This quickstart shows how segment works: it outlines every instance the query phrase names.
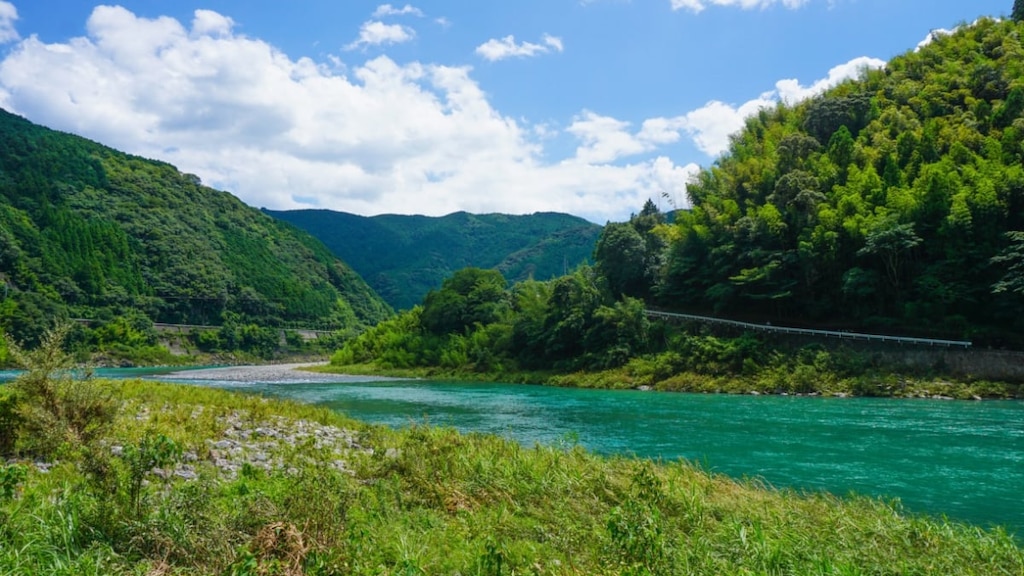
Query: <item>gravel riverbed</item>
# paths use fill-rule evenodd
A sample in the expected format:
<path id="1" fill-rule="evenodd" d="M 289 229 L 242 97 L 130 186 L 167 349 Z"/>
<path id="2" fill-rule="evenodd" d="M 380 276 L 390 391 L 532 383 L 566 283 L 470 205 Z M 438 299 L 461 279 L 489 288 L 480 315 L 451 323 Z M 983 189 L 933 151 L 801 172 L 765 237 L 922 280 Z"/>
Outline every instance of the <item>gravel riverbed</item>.
<path id="1" fill-rule="evenodd" d="M 331 383 L 384 381 L 397 380 L 393 378 L 367 376 L 356 376 L 310 372 L 302 368 L 325 365 L 326 363 L 313 364 L 305 363 L 290 364 L 253 365 L 184 370 L 163 375 L 155 379 L 165 378 L 180 381 L 194 380 L 203 381 L 251 382 L 286 384 L 291 383 Z"/>

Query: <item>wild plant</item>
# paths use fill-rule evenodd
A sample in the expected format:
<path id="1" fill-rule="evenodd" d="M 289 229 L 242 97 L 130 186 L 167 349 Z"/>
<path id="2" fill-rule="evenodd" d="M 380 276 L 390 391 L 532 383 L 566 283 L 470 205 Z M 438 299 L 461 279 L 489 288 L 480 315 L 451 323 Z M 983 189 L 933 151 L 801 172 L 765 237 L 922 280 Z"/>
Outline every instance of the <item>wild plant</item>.
<path id="1" fill-rule="evenodd" d="M 633 476 L 628 494 L 623 502 L 611 510 L 608 516 L 607 527 L 615 550 L 623 567 L 622 574 L 639 575 L 652 575 L 665 573 L 666 564 L 665 540 L 660 507 L 662 500 L 662 483 L 655 473 L 650 463 L 644 462 L 639 464 Z"/>
<path id="2" fill-rule="evenodd" d="M 26 370 L 9 385 L 16 399 L 17 428 L 13 433 L 17 438 L 17 448 L 36 456 L 51 457 L 62 449 L 75 450 L 93 445 L 108 432 L 116 416 L 118 401 L 107 387 L 92 378 L 89 372 L 76 374 L 73 356 L 64 350 L 63 345 L 71 329 L 71 324 L 61 323 L 45 332 L 38 347 L 30 351 L 15 343 L 9 344 L 9 352 L 13 360 Z"/>

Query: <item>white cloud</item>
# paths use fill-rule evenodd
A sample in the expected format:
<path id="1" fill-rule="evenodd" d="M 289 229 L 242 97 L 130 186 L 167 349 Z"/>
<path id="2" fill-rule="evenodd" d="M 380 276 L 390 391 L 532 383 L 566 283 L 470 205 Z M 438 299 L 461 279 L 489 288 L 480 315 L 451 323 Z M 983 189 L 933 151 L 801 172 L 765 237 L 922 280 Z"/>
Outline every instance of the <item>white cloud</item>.
<path id="1" fill-rule="evenodd" d="M 234 21 L 230 18 L 213 11 L 200 9 L 195 11 L 192 29 L 193 36 L 221 36 L 230 35 L 234 26 Z"/>
<path id="2" fill-rule="evenodd" d="M 956 32 L 958 28 L 950 29 L 944 29 L 940 28 L 931 31 L 925 38 L 916 45 L 915 52 L 930 44 L 940 37 L 950 35 Z"/>
<path id="3" fill-rule="evenodd" d="M 4 1 L 0 1 L 0 43 L 7 43 L 19 40 L 20 36 L 15 27 L 15 23 L 19 18 L 17 10 L 15 6 L 9 2 Z"/>
<path id="4" fill-rule="evenodd" d="M 394 24 L 386 24 L 380 21 L 367 21 L 361 26 L 360 31 L 359 38 L 344 48 L 347 50 L 353 50 L 360 47 L 402 43 L 412 40 L 415 36 L 415 32 L 411 29 L 405 26 Z"/>
<path id="5" fill-rule="evenodd" d="M 554 50 L 558 52 L 564 52 L 564 45 L 562 39 L 545 33 L 542 37 L 542 41 L 545 45 Z"/>
<path id="6" fill-rule="evenodd" d="M 698 148 L 708 155 L 713 157 L 721 154 L 728 149 L 730 136 L 743 128 L 746 118 L 756 113 L 763 108 L 773 108 L 780 100 L 788 104 L 793 104 L 818 95 L 848 79 L 857 78 L 866 69 L 879 68 L 885 65 L 884 61 L 875 58 L 859 57 L 831 69 L 826 77 L 816 81 L 809 86 L 802 86 L 797 79 L 786 79 L 778 81 L 774 90 L 765 93 L 756 98 L 737 106 L 717 101 L 711 101 L 704 106 L 688 113 L 680 119 L 681 126 L 690 134 Z"/>
<path id="7" fill-rule="evenodd" d="M 585 110 L 566 130 L 582 142 L 576 151 L 576 160 L 587 163 L 604 163 L 611 162 L 627 157 L 654 151 L 660 146 L 677 142 L 680 138 L 680 131 L 686 126 L 682 119 L 656 118 L 645 120 L 640 130 L 634 134 L 629 131 L 630 123 Z"/>
<path id="8" fill-rule="evenodd" d="M 791 9 L 800 8 L 811 0 L 670 0 L 672 9 L 674 10 L 687 9 L 697 13 L 702 11 L 709 6 L 738 7 L 745 10 L 756 9 L 765 9 L 776 4 L 781 4 L 785 7 Z"/>
<path id="9" fill-rule="evenodd" d="M 551 139 L 551 128 L 506 117 L 493 107 L 467 68 L 416 63 L 400 64 L 383 55 L 342 69 L 306 58 L 295 60 L 261 40 L 233 34 L 230 20 L 213 12 L 197 12 L 189 28 L 171 18 L 146 19 L 118 6 L 95 8 L 86 25 L 88 36 L 50 45 L 33 36 L 14 45 L 0 63 L 0 106 L 50 127 L 77 133 L 134 154 L 167 161 L 217 187 L 231 191 L 251 205 L 280 209 L 318 207 L 367 214 L 394 212 L 440 215 L 454 211 L 525 213 L 544 210 L 571 212 L 599 221 L 619 219 L 661 194 L 685 200 L 685 182 L 698 168 L 694 165 L 678 166 L 655 150 L 678 137 L 680 129 L 666 119 L 649 120 L 633 133 L 617 122 L 584 112 L 572 134 L 586 142 L 575 158 L 545 160 L 544 143 Z M 636 154 L 638 148 L 652 153 L 621 165 L 602 161 Z M 628 135 L 616 144 L 616 131 Z"/>
<path id="10" fill-rule="evenodd" d="M 690 134 L 698 148 L 710 156 L 717 156 L 724 152 L 728 149 L 730 135 L 735 133 L 742 129 L 746 118 L 763 108 L 774 106 L 776 102 L 770 92 L 737 107 L 718 101 L 711 101 L 703 107 L 687 113 L 683 118 L 684 127 Z"/>
<path id="11" fill-rule="evenodd" d="M 786 79 L 776 82 L 776 91 L 782 101 L 791 104 L 819 95 L 847 80 L 858 78 L 865 70 L 882 68 L 886 65 L 885 61 L 876 58 L 864 57 L 858 57 L 846 63 L 834 67 L 830 69 L 827 77 L 819 80 L 807 87 L 801 86 L 796 79 Z"/>
<path id="12" fill-rule="evenodd" d="M 476 48 L 476 53 L 487 60 L 496 61 L 514 57 L 531 57 L 550 52 L 552 49 L 560 53 L 565 49 L 561 38 L 546 34 L 542 36 L 541 44 L 537 44 L 528 42 L 516 43 L 514 36 L 510 35 L 500 39 L 491 39 Z"/>
<path id="13" fill-rule="evenodd" d="M 395 16 L 412 15 L 421 17 L 425 15 L 421 10 L 411 5 L 407 4 L 401 8 L 397 8 L 389 4 L 384 4 L 377 7 L 371 17 L 378 18 L 388 16 Z"/>

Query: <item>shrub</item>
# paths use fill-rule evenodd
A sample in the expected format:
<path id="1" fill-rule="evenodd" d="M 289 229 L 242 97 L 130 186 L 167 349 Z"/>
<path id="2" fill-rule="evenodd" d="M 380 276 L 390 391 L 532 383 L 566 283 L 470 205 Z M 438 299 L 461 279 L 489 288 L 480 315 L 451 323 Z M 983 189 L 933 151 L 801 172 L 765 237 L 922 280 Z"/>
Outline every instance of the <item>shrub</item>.
<path id="1" fill-rule="evenodd" d="M 62 447 L 76 448 L 89 446 L 105 434 L 115 419 L 118 403 L 108 389 L 90 377 L 88 373 L 75 375 L 73 358 L 63 349 L 63 343 L 70 330 L 70 324 L 60 324 L 45 332 L 38 347 L 31 351 L 26 351 L 16 344 L 10 346 L 11 355 L 26 371 L 9 384 L 17 400 L 15 410 L 19 425 L 18 436 L 20 447 L 33 454 L 47 456 L 54 454 Z"/>

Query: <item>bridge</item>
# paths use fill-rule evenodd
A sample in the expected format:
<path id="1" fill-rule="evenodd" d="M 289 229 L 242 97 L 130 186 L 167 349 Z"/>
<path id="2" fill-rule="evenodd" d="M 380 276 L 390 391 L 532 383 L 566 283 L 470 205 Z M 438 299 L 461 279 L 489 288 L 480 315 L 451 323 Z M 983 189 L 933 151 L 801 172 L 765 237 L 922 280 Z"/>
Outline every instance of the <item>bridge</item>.
<path id="1" fill-rule="evenodd" d="M 809 336 L 816 337 L 915 345 L 970 348 L 973 342 L 965 341 L 919 338 L 898 336 L 869 334 L 864 333 L 841 331 L 808 329 L 773 325 L 769 323 L 761 324 L 724 319 L 720 318 L 678 313 L 673 313 L 648 309 L 644 311 L 648 317 L 672 321 L 688 321 L 729 326 L 746 330 L 780 334 Z"/>

